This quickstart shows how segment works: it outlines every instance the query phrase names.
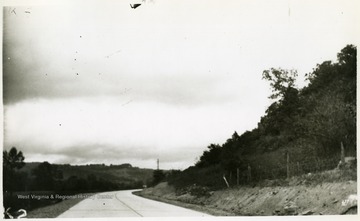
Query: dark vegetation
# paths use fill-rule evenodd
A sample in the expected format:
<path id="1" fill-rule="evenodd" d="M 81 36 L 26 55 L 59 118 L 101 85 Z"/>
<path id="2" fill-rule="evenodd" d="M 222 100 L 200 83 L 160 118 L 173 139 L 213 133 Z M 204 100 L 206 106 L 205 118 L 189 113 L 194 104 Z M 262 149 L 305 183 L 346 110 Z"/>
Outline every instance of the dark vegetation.
<path id="1" fill-rule="evenodd" d="M 162 170 L 156 169 L 158 170 L 154 170 L 153 175 L 153 179 L 151 183 L 150 182 L 150 186 L 154 186 L 161 182 L 165 179 L 166 175 Z"/>
<path id="2" fill-rule="evenodd" d="M 181 189 L 197 186 L 200 192 L 204 186 L 211 189 L 219 189 L 227 186 L 224 180 L 224 176 L 231 187 L 237 184 L 242 185 L 255 184 L 265 180 L 285 179 L 293 176 L 329 170 L 336 168 L 340 160 L 342 145 L 346 156 L 356 156 L 356 71 L 357 51 L 355 46 L 347 45 L 337 56 L 337 62 L 326 61 L 316 66 L 311 73 L 306 74 L 308 85 L 300 89 L 295 86 L 297 74 L 296 70 L 271 69 L 263 71 L 263 79 L 269 82 L 273 93 L 268 97 L 274 101 L 267 109 L 265 115 L 261 117 L 257 127 L 240 135 L 236 132 L 223 144 L 210 144 L 204 152 L 197 163 L 183 171 L 175 171 L 168 175 L 167 180 L 169 184 Z M 356 180 L 356 172 L 351 172 L 352 178 Z M 354 165 L 349 169 L 356 170 Z"/>
<path id="3" fill-rule="evenodd" d="M 152 184 L 154 171 L 150 169 L 142 169 L 133 167 L 129 164 L 113 165 L 107 166 L 103 164 L 78 165 L 60 164 L 51 164 L 47 162 L 39 163 L 25 163 L 23 153 L 14 147 L 8 152 L 4 150 L 3 155 L 3 171 L 4 175 L 3 184 L 4 208 L 10 207 L 14 210 L 21 208 L 28 210 L 60 202 L 62 199 L 42 199 L 40 200 L 32 198 L 31 195 L 43 195 L 48 196 L 58 194 L 64 196 L 68 196 L 78 194 L 131 189 L 141 188 L 146 184 Z M 29 199 L 19 199 L 17 195 L 28 195 Z"/>

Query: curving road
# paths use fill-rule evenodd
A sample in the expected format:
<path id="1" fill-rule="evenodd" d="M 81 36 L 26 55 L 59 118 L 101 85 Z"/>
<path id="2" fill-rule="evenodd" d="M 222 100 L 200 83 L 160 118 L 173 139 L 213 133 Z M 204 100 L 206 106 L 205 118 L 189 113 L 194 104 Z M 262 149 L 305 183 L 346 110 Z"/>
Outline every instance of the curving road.
<path id="1" fill-rule="evenodd" d="M 106 192 L 97 194 L 80 202 L 59 216 L 57 218 L 73 218 L 96 217 L 164 217 L 193 216 L 210 216 L 206 214 L 188 209 L 140 197 L 132 194 L 133 190 L 124 191 Z"/>

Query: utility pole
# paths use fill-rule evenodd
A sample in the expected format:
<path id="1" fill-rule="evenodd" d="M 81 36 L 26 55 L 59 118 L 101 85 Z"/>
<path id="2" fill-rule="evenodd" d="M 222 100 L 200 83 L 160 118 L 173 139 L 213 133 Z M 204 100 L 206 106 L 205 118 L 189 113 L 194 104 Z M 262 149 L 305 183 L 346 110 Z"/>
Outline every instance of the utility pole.
<path id="1" fill-rule="evenodd" d="M 157 170 L 159 170 L 159 159 L 157 159 Z"/>

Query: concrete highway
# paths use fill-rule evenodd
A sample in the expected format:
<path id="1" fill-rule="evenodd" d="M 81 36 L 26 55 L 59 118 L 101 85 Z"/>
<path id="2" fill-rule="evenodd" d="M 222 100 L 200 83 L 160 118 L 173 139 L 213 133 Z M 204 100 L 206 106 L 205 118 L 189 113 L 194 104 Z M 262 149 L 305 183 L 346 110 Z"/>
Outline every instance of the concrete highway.
<path id="1" fill-rule="evenodd" d="M 85 199 L 68 210 L 59 216 L 57 218 L 66 218 L 105 217 L 173 217 L 186 216 L 190 217 L 199 216 L 210 216 L 206 214 L 188 209 L 140 197 L 132 194 L 133 190 L 123 191 L 107 192 L 96 194 L 89 198 Z"/>

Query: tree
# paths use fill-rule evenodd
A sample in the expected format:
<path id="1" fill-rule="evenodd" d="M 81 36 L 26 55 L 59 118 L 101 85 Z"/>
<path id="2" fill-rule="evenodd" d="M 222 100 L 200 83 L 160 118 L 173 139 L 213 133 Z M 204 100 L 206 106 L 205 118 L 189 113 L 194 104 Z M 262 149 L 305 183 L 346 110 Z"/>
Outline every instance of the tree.
<path id="1" fill-rule="evenodd" d="M 159 183 L 164 180 L 165 176 L 165 175 L 162 170 L 154 170 L 153 175 L 153 184 L 154 186 L 158 184 Z"/>
<path id="2" fill-rule="evenodd" d="M 98 180 L 96 176 L 97 175 L 92 174 L 88 174 L 90 175 L 87 175 L 87 179 L 89 187 L 89 190 L 97 190 L 98 188 Z"/>
<path id="3" fill-rule="evenodd" d="M 242 151 L 243 151 L 243 144 L 242 146 L 243 139 L 238 135 L 236 131 L 235 131 L 230 139 L 229 139 L 222 145 L 220 158 L 220 164 L 223 169 L 230 174 L 236 174 L 237 169 L 241 169 L 242 170 L 244 166 L 244 163 L 240 156 Z M 230 183 L 231 181 L 231 176 L 229 181 Z"/>
<path id="4" fill-rule="evenodd" d="M 330 61 L 326 61 L 318 65 L 313 72 L 308 74 L 309 85 L 302 90 L 301 97 L 304 116 L 299 124 L 302 126 L 302 133 L 308 139 L 315 141 L 321 149 L 317 148 L 318 154 L 322 156 L 332 154 L 337 154 L 340 150 L 340 143 L 343 142 L 348 151 L 356 153 L 356 59 L 357 55 L 356 47 L 352 45 L 347 45 L 338 55 L 338 62 L 334 63 Z"/>
<path id="5" fill-rule="evenodd" d="M 4 190 L 11 191 L 15 190 L 17 186 L 18 186 L 16 181 L 18 177 L 18 174 L 16 170 L 18 170 L 25 166 L 24 157 L 22 152 L 17 150 L 16 147 L 12 147 L 8 153 L 5 149 L 5 151 L 3 151 L 3 165 L 4 181 L 3 179 Z"/>
<path id="6" fill-rule="evenodd" d="M 357 50 L 355 46 L 351 45 L 347 45 L 338 55 L 339 69 L 341 73 L 343 73 L 344 82 L 346 83 L 343 88 L 345 93 L 346 93 L 345 101 L 350 104 L 352 109 L 356 112 L 356 88 L 357 64 Z M 356 113 L 354 115 L 356 118 Z"/>
<path id="7" fill-rule="evenodd" d="M 353 45 L 347 45 L 346 47 L 342 49 L 340 53 L 337 54 L 338 61 L 341 66 L 346 66 L 348 70 L 348 73 L 346 74 L 353 76 L 356 76 L 357 55 L 357 50 L 355 46 Z M 355 72 L 355 75 L 354 74 Z"/>
<path id="8" fill-rule="evenodd" d="M 48 162 L 44 162 L 38 165 L 38 167 L 32 170 L 32 174 L 36 177 L 35 178 L 34 188 L 38 190 L 55 190 L 55 189 L 57 182 L 63 179 L 63 175 L 61 170 L 58 170 L 57 166 L 56 165 L 52 165 Z"/>
<path id="9" fill-rule="evenodd" d="M 12 147 L 8 153 L 5 149 L 5 151 L 3 151 L 3 164 L 5 168 L 8 168 L 12 170 L 17 169 L 21 169 L 24 165 L 25 167 L 25 161 L 24 163 L 25 158 L 23 155 L 22 151 L 17 151 L 16 147 Z"/>
<path id="10" fill-rule="evenodd" d="M 294 138 L 296 128 L 294 123 L 296 117 L 299 113 L 299 109 L 301 105 L 299 101 L 299 90 L 295 88 L 295 83 L 297 75 L 297 70 L 288 70 L 271 68 L 271 69 L 263 71 L 263 79 L 268 80 L 272 89 L 272 94 L 268 97 L 271 99 L 279 99 L 270 105 L 266 112 L 267 114 L 266 116 L 262 117 L 261 122 L 262 129 L 266 132 L 265 136 L 270 135 L 280 136 L 285 142 Z"/>
<path id="11" fill-rule="evenodd" d="M 275 68 L 271 68 L 271 69 L 263 71 L 263 79 L 270 81 L 270 85 L 272 89 L 273 94 L 269 96 L 269 98 L 274 99 L 280 98 L 284 97 L 289 88 L 294 88 L 295 86 L 295 82 L 296 78 L 298 75 L 296 70 L 285 70 L 280 68 L 276 69 Z"/>
<path id="12" fill-rule="evenodd" d="M 65 181 L 64 188 L 67 191 L 78 191 L 78 184 L 79 178 L 77 176 L 73 175 L 71 176 Z"/>
<path id="13" fill-rule="evenodd" d="M 207 166 L 219 164 L 221 160 L 221 146 L 217 144 L 210 144 L 207 148 L 209 149 L 205 151 L 204 151 L 202 156 L 201 156 L 199 161 L 196 163 L 196 167 L 205 167 Z"/>

